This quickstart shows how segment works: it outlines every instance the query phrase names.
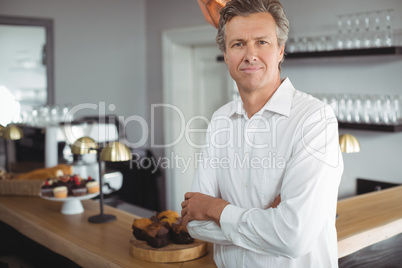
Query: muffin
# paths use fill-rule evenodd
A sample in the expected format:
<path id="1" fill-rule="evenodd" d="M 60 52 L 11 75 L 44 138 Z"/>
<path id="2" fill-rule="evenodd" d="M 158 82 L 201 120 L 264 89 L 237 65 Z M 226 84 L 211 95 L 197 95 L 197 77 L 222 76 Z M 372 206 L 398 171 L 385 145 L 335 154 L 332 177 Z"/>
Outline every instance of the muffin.
<path id="1" fill-rule="evenodd" d="M 158 221 L 170 230 L 171 227 L 173 223 L 177 222 L 180 216 L 179 215 L 176 211 L 167 210 L 162 212 L 157 215 Z"/>
<path id="2" fill-rule="evenodd" d="M 153 223 L 146 228 L 146 236 L 145 234 L 147 244 L 152 247 L 156 248 L 160 248 L 166 246 L 169 242 L 169 230 L 165 226 L 160 223 L 156 222 L 158 223 Z"/>
<path id="3" fill-rule="evenodd" d="M 194 238 L 192 238 L 188 232 L 187 227 L 183 224 L 182 223 L 182 218 L 180 218 L 177 222 L 172 224 L 171 232 L 171 236 L 174 243 L 177 244 L 189 244 L 194 242 Z"/>
<path id="4" fill-rule="evenodd" d="M 47 179 L 44 184 L 41 188 L 41 192 L 42 196 L 47 197 L 53 197 L 53 190 L 55 186 L 52 179 Z"/>
<path id="5" fill-rule="evenodd" d="M 178 218 L 174 217 L 165 217 L 161 219 L 160 218 L 159 222 L 168 228 L 172 227 L 173 224 L 177 222 Z"/>
<path id="6" fill-rule="evenodd" d="M 75 176 L 74 179 L 74 186 L 72 188 L 72 195 L 75 196 L 83 196 L 87 194 L 87 188 L 84 180 L 83 180 L 77 176 Z"/>
<path id="7" fill-rule="evenodd" d="M 140 219 L 136 219 L 134 220 L 132 225 L 133 233 L 134 237 L 138 240 L 142 240 L 145 241 L 146 239 L 146 228 L 154 222 L 150 221 L 152 220 L 147 218 L 142 218 Z"/>
<path id="8" fill-rule="evenodd" d="M 89 195 L 90 194 L 99 192 L 100 188 L 99 183 L 98 181 L 90 181 L 86 183 L 86 187 L 88 191 Z"/>
<path id="9" fill-rule="evenodd" d="M 157 215 L 159 221 L 160 220 L 164 218 L 176 218 L 176 220 L 179 219 L 180 216 L 179 216 L 178 212 L 170 210 L 167 210 L 162 212 Z"/>
<path id="10" fill-rule="evenodd" d="M 88 190 L 87 190 L 86 186 L 79 185 L 79 186 L 73 188 L 72 191 L 73 196 L 82 196 L 86 195 Z"/>
<path id="11" fill-rule="evenodd" d="M 53 189 L 53 193 L 54 197 L 59 198 L 66 198 L 68 194 L 68 190 L 66 186 L 58 186 Z"/>

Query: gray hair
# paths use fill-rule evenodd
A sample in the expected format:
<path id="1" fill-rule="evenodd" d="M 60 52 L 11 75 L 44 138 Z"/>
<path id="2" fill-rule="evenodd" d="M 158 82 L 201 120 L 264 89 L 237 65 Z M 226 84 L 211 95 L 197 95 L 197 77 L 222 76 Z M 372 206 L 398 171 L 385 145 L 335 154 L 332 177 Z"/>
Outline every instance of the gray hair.
<path id="1" fill-rule="evenodd" d="M 261 13 L 266 12 L 272 15 L 274 19 L 276 24 L 276 28 L 278 43 L 279 47 L 284 46 L 288 38 L 289 28 L 289 22 L 284 12 L 282 4 L 277 0 L 230 0 L 226 5 L 220 12 L 220 16 L 218 28 L 218 32 L 216 37 L 216 41 L 220 50 L 226 52 L 225 26 L 234 16 L 247 16 L 254 13 Z M 284 59 L 282 57 L 282 60 L 279 64 L 279 70 Z"/>

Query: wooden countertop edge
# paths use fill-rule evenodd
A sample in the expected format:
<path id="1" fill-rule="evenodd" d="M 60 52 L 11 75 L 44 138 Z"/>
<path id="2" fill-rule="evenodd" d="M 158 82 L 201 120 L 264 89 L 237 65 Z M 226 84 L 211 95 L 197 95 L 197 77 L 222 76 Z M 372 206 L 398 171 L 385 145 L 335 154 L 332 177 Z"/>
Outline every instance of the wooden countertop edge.
<path id="1" fill-rule="evenodd" d="M 376 191 L 362 194 L 353 196 L 338 200 L 337 202 L 338 206 L 339 204 L 348 203 L 358 199 L 367 199 L 367 197 L 369 197 L 373 195 L 379 195 L 387 194 L 387 192 L 398 191 L 402 188 L 402 184 L 401 186 L 397 186 L 381 190 L 382 191 Z"/>
<path id="2" fill-rule="evenodd" d="M 93 267 L 95 259 L 98 263 L 95 267 L 122 267 L 110 261 L 104 260 L 106 259 L 101 260 L 98 255 L 53 233 L 49 232 L 41 226 L 36 224 L 32 224 L 32 222 L 27 223 L 26 219 L 4 206 L 0 204 L 0 219 L 7 224 L 11 226 L 24 235 L 55 252 L 71 260 L 77 264 L 84 267 Z"/>
<path id="3" fill-rule="evenodd" d="M 383 241 L 389 238 L 399 234 L 402 232 L 402 219 L 398 219 L 376 227 L 371 229 L 366 230 L 361 232 L 338 240 L 338 258 L 344 257 L 376 243 Z"/>

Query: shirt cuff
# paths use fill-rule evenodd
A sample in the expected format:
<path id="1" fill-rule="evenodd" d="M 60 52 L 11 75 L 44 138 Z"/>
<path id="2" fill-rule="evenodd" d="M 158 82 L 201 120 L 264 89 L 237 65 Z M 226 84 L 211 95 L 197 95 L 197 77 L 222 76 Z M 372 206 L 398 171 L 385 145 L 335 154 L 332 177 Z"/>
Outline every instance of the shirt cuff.
<path id="1" fill-rule="evenodd" d="M 242 208 L 234 206 L 229 204 L 224 209 L 221 214 L 220 221 L 220 223 L 222 231 L 227 238 L 227 239 L 233 243 L 236 241 L 233 241 L 237 238 L 238 228 L 238 223 L 241 216 L 241 215 L 247 210 Z"/>

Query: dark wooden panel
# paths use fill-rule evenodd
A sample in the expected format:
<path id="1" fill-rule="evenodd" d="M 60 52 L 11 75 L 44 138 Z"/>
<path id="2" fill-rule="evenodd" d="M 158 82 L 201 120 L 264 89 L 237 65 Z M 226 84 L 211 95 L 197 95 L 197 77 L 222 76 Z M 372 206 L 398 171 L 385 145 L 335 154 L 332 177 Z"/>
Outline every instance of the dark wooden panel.
<path id="1" fill-rule="evenodd" d="M 357 252 L 339 259 L 339 267 L 343 268 L 401 268 L 402 267 L 402 234 L 398 235 L 363 249 Z"/>
<path id="2" fill-rule="evenodd" d="M 400 184 L 386 182 L 380 181 L 371 180 L 359 178 L 358 177 L 356 181 L 357 191 L 357 195 L 362 194 L 377 191 L 381 190 L 400 185 Z"/>

